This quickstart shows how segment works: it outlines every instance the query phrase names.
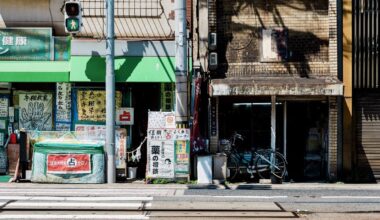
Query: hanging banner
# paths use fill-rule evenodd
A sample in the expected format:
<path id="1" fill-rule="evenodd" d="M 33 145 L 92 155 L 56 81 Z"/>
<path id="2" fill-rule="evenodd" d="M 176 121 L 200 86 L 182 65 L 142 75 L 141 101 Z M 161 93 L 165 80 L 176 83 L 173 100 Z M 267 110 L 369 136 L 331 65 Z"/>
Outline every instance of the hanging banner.
<path id="1" fill-rule="evenodd" d="M 53 94 L 42 93 L 38 94 L 29 93 L 27 94 L 19 94 L 19 128 L 23 128 L 26 130 L 32 130 L 47 131 L 52 130 L 52 112 L 53 108 L 52 104 Z"/>
<path id="2" fill-rule="evenodd" d="M 174 174 L 174 145 L 172 141 L 149 141 L 148 144 L 148 165 L 149 163 L 147 177 L 150 178 L 166 178 L 173 179 L 175 175 Z"/>
<path id="3" fill-rule="evenodd" d="M 115 131 L 115 152 L 116 160 L 115 158 L 116 168 L 119 169 L 126 169 L 126 161 L 127 141 L 127 130 L 124 128 L 120 128 Z"/>
<path id="4" fill-rule="evenodd" d="M 134 108 L 127 108 L 124 107 L 117 109 L 116 114 L 116 125 L 133 125 L 134 123 Z"/>
<path id="5" fill-rule="evenodd" d="M 69 83 L 57 83 L 56 86 L 56 119 L 55 117 L 56 122 L 71 122 L 71 84 Z"/>
<path id="6" fill-rule="evenodd" d="M 48 154 L 47 157 L 47 168 L 46 172 L 48 173 L 59 174 L 86 174 L 91 173 L 91 159 L 90 154 Z"/>
<path id="7" fill-rule="evenodd" d="M 103 90 L 77 90 L 77 99 L 78 121 L 89 121 L 102 122 L 106 121 L 106 92 Z M 116 91 L 115 96 L 115 103 L 116 109 L 120 108 L 122 103 L 122 94 L 120 91 Z"/>
<path id="8" fill-rule="evenodd" d="M 8 117 L 8 113 L 9 99 L 6 97 L 0 97 L 0 117 Z"/>

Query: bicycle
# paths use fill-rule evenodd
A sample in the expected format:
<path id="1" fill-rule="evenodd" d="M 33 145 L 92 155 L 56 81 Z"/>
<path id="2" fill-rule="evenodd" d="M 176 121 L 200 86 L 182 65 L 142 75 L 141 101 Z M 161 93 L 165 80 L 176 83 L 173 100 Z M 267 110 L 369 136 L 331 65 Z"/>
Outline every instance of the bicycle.
<path id="1" fill-rule="evenodd" d="M 242 141 L 244 140 L 243 136 L 235 132 L 229 140 L 222 140 L 224 147 L 223 151 L 227 156 L 227 167 L 230 173 L 229 180 L 235 180 L 238 174 L 245 170 L 249 175 L 250 173 L 250 178 L 254 178 L 254 174 L 258 174 L 259 178 L 264 179 L 270 179 L 274 182 L 282 181 L 287 171 L 287 162 L 283 155 L 280 153 L 271 149 L 251 149 L 250 154 L 250 161 L 241 156 L 237 150 L 236 143 L 237 138 Z"/>

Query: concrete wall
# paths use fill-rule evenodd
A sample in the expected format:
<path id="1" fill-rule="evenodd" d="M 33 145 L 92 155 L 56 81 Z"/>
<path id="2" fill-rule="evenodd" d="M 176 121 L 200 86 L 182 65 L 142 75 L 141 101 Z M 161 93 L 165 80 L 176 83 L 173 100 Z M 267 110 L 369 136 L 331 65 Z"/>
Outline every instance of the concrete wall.
<path id="1" fill-rule="evenodd" d="M 0 0 L 0 27 L 53 27 L 55 36 L 65 35 L 63 22 L 64 16 L 61 10 L 65 0 Z M 145 9 L 135 12 L 129 16 L 115 17 L 115 33 L 117 38 L 160 39 L 174 39 L 174 1 L 170 0 L 163 0 L 159 1 L 153 0 L 159 3 L 157 9 L 154 13 L 146 13 Z M 83 19 L 83 30 L 77 37 L 96 38 L 102 38 L 104 35 L 103 29 L 105 21 L 101 10 L 95 10 L 94 7 L 105 7 L 102 5 L 97 5 L 95 0 L 82 0 L 83 11 L 87 14 Z M 124 6 L 116 5 L 126 1 L 115 1 L 115 6 L 120 8 Z M 115 15 L 120 14 L 124 14 L 126 10 L 115 11 Z M 134 5 L 133 8 L 139 8 L 139 5 Z M 132 7 L 125 3 L 126 7 Z M 146 8 L 142 4 L 141 8 Z"/>

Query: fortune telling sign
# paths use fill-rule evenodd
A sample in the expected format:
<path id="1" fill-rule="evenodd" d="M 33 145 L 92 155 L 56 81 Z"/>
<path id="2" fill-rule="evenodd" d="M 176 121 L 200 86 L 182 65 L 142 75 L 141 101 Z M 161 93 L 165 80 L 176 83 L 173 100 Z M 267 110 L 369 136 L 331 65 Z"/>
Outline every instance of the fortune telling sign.
<path id="1" fill-rule="evenodd" d="M 78 90 L 77 95 L 78 118 L 79 121 L 91 121 L 102 122 L 106 121 L 106 94 L 104 90 Z M 121 107 L 122 101 L 122 95 L 120 91 L 116 91 L 116 95 L 115 100 L 116 109 Z"/>
<path id="2" fill-rule="evenodd" d="M 52 130 L 52 109 L 53 111 L 52 103 L 53 95 L 48 93 L 43 93 L 37 94 L 30 93 L 26 94 L 19 94 L 19 127 L 28 130 L 32 130 L 47 131 Z"/>

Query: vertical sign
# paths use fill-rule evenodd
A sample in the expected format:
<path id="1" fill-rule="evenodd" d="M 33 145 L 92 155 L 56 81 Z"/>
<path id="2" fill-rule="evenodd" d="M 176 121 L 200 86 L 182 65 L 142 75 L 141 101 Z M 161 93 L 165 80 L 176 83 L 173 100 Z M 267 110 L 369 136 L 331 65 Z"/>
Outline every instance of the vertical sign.
<path id="1" fill-rule="evenodd" d="M 59 131 L 70 131 L 71 119 L 71 88 L 71 84 L 69 83 L 57 83 L 56 86 L 56 118 L 55 116 L 56 124 L 56 130 Z"/>
<path id="2" fill-rule="evenodd" d="M 126 169 L 126 156 L 127 146 L 126 148 L 127 140 L 127 132 L 125 128 L 119 128 L 121 129 L 117 129 L 115 133 L 115 154 L 116 158 L 115 160 L 117 169 Z"/>
<path id="3" fill-rule="evenodd" d="M 9 99 L 6 97 L 0 97 L 0 117 L 8 117 L 8 113 Z"/>
<path id="4" fill-rule="evenodd" d="M 180 174 L 184 174 L 186 178 L 189 173 L 190 173 L 190 168 L 189 170 L 190 164 L 190 157 L 189 159 L 190 152 L 189 141 L 183 140 L 177 140 L 176 142 L 175 140 L 176 158 L 176 166 L 175 170 L 177 178 L 178 177 L 182 175 Z"/>
<path id="5" fill-rule="evenodd" d="M 53 108 L 52 103 L 53 95 L 49 93 L 29 93 L 27 94 L 19 94 L 19 129 L 23 128 L 26 130 L 31 130 L 48 131 L 52 130 L 52 110 Z"/>
<path id="6" fill-rule="evenodd" d="M 211 124 L 210 122 L 211 130 L 211 136 L 216 136 L 217 134 L 217 104 L 215 99 L 211 99 L 211 118 L 210 116 Z"/>

